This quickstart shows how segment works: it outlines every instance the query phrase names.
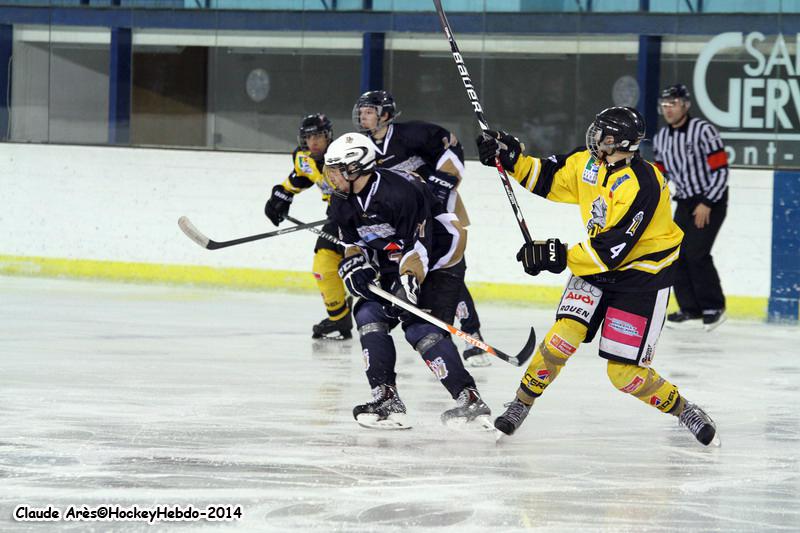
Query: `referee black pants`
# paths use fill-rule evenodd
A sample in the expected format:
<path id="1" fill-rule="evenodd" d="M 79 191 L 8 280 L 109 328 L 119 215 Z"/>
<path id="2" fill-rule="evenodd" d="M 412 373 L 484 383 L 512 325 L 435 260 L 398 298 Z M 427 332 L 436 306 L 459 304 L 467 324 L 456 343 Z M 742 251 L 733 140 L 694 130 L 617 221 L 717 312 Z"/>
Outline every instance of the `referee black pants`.
<path id="1" fill-rule="evenodd" d="M 693 214 L 697 201 L 677 201 L 674 219 L 677 225 L 683 230 L 685 235 L 681 247 L 674 284 L 674 293 L 681 310 L 686 313 L 699 315 L 705 310 L 725 309 L 725 299 L 720 282 L 719 276 L 713 261 L 711 250 L 720 228 L 725 218 L 727 210 L 727 202 L 721 202 L 711 208 L 710 223 L 701 229 L 695 226 Z"/>

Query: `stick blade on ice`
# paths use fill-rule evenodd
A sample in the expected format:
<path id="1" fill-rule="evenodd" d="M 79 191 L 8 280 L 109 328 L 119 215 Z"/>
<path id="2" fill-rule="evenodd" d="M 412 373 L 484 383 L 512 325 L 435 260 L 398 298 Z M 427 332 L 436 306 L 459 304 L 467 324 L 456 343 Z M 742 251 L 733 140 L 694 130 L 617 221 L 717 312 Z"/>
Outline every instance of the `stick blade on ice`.
<path id="1" fill-rule="evenodd" d="M 197 229 L 186 216 L 181 216 L 178 221 L 178 225 L 185 235 L 202 247 L 207 249 L 210 241 L 210 240 Z"/>

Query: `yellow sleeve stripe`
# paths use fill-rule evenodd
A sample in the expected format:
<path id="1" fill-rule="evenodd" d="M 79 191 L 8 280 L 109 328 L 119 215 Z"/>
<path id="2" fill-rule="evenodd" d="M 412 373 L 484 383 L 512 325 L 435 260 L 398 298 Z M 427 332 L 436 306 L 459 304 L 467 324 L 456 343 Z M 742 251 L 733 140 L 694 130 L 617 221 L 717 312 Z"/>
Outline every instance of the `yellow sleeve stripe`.
<path id="1" fill-rule="evenodd" d="M 647 261 L 635 261 L 617 269 L 620 270 L 626 270 L 631 269 L 646 270 L 654 272 L 658 272 L 678 259 L 680 249 L 678 248 L 670 255 L 659 262 Z"/>
<path id="2" fill-rule="evenodd" d="M 533 168 L 532 172 L 528 175 L 526 187 L 528 190 L 532 192 L 540 171 L 541 166 L 539 158 L 533 158 Z"/>
<path id="3" fill-rule="evenodd" d="M 590 258 L 600 270 L 600 272 L 605 272 L 609 270 L 607 266 L 602 262 L 593 249 L 591 245 L 590 241 L 586 240 L 582 245 L 587 254 Z"/>

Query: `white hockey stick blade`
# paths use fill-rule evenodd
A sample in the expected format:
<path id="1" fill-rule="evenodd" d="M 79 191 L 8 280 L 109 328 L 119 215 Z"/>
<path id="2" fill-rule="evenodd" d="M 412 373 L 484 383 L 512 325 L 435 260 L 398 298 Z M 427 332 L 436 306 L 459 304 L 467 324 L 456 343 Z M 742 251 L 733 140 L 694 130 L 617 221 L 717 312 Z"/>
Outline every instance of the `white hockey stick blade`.
<path id="1" fill-rule="evenodd" d="M 186 216 L 181 216 L 178 221 L 178 225 L 185 235 L 202 247 L 207 249 L 210 239 L 201 233 L 191 222 Z"/>

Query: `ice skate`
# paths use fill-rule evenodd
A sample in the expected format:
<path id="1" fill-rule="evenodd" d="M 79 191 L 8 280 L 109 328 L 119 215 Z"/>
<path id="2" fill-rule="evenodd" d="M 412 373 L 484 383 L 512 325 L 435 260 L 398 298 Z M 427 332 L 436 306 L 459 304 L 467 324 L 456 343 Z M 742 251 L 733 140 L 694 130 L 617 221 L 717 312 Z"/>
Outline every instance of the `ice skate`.
<path id="1" fill-rule="evenodd" d="M 703 311 L 702 320 L 703 324 L 703 328 L 708 332 L 712 331 L 724 322 L 727 318 L 726 314 L 724 309 L 713 310 Z"/>
<path id="2" fill-rule="evenodd" d="M 678 418 L 680 424 L 688 429 L 700 443 L 706 446 L 712 445 L 716 446 L 720 446 L 721 442 L 717 433 L 715 424 L 708 414 L 700 407 L 686 400 L 684 408 Z"/>
<path id="3" fill-rule="evenodd" d="M 670 313 L 667 317 L 665 327 L 672 329 L 686 330 L 699 329 L 703 326 L 703 314 L 694 314 L 681 311 Z"/>
<path id="4" fill-rule="evenodd" d="M 472 427 L 485 430 L 493 430 L 490 419 L 491 411 L 487 404 L 483 401 L 476 388 L 470 387 L 466 387 L 460 393 L 457 399 L 457 406 L 442 413 L 441 417 L 442 423 L 450 427 L 457 428 L 463 428 Z"/>
<path id="5" fill-rule="evenodd" d="M 512 435 L 521 425 L 529 413 L 531 406 L 524 403 L 516 397 L 512 402 L 505 404 L 506 410 L 503 414 L 496 418 L 494 422 L 494 427 L 499 431 L 506 435 Z"/>
<path id="6" fill-rule="evenodd" d="M 347 301 L 348 313 L 338 320 L 333 320 L 326 318 L 313 326 L 312 339 L 346 340 L 352 338 L 352 330 L 353 326 L 351 308 L 352 298 L 348 297 Z"/>
<path id="7" fill-rule="evenodd" d="M 491 366 L 491 358 L 485 351 L 467 342 L 465 345 L 465 349 L 462 354 L 465 364 L 471 367 L 482 367 Z M 474 333 L 470 333 L 469 335 L 482 341 L 484 341 L 479 331 Z"/>
<path id="8" fill-rule="evenodd" d="M 396 387 L 389 385 L 380 385 L 372 389 L 373 401 L 365 404 L 357 405 L 353 410 L 353 415 L 358 424 L 364 427 L 372 429 L 407 429 L 411 428 L 406 419 L 406 408 L 402 401 L 397 394 Z"/>

